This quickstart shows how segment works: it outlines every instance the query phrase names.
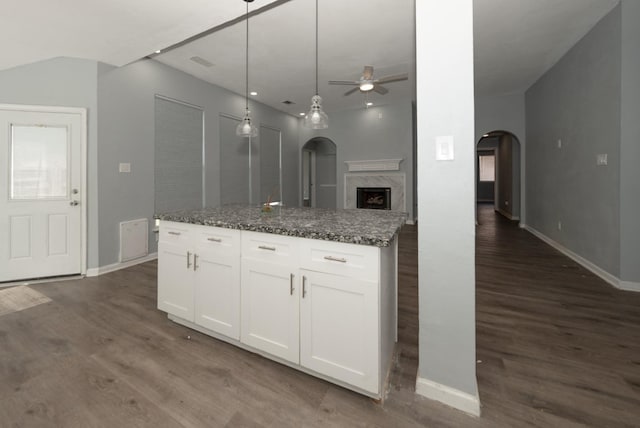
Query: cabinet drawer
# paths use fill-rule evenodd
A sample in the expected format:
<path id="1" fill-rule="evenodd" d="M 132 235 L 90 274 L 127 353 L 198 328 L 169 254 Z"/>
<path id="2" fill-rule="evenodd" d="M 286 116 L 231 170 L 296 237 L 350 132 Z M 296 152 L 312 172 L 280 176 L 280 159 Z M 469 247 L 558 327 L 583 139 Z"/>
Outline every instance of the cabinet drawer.
<path id="1" fill-rule="evenodd" d="M 247 231 L 242 231 L 242 244 L 242 258 L 286 264 L 296 265 L 298 261 L 298 238 L 272 234 Z"/>
<path id="2" fill-rule="evenodd" d="M 225 256 L 238 256 L 240 253 L 240 231 L 231 229 L 206 226 L 198 226 L 198 227 L 194 234 L 194 242 L 198 249 L 204 250 Z"/>
<path id="3" fill-rule="evenodd" d="M 301 268 L 320 272 L 324 272 L 374 281 L 379 281 L 379 247 L 360 245 L 308 239 L 300 239 L 300 264 Z"/>
<path id="4" fill-rule="evenodd" d="M 185 223 L 161 221 L 159 231 L 159 241 L 163 242 L 188 245 L 193 226 Z"/>

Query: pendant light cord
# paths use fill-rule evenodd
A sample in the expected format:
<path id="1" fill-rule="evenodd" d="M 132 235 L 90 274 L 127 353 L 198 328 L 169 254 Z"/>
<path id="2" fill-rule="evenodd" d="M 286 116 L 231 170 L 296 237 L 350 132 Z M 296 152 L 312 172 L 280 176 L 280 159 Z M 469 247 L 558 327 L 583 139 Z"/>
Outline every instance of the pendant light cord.
<path id="1" fill-rule="evenodd" d="M 248 75 L 249 69 L 248 65 L 249 57 L 249 1 L 245 0 L 246 4 L 246 43 L 245 74 L 245 107 L 248 111 L 248 83 L 249 79 Z"/>
<path id="2" fill-rule="evenodd" d="M 315 43 L 316 53 L 315 51 L 316 69 L 316 95 L 318 95 L 318 0 L 316 0 L 316 11 L 315 22 L 316 26 L 315 27 L 315 39 L 316 37 Z"/>

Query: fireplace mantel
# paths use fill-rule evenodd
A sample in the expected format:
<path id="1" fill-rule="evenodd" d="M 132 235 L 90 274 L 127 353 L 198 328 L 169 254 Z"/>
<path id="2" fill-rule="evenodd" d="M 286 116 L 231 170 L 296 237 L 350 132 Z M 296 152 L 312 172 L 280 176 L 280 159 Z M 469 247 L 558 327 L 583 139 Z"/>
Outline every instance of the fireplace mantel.
<path id="1" fill-rule="evenodd" d="M 365 160 L 345 161 L 348 167 L 348 172 L 391 171 L 398 171 L 400 168 L 400 164 L 403 159 L 381 159 L 377 160 Z"/>

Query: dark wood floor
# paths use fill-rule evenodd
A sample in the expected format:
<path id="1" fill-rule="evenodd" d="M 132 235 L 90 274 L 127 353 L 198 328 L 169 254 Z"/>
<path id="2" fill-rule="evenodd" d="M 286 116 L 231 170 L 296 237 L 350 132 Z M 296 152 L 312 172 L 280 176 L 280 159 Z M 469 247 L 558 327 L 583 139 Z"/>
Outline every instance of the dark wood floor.
<path id="1" fill-rule="evenodd" d="M 477 258 L 477 372 L 483 415 L 478 419 L 415 395 L 414 386 L 417 367 L 417 228 L 407 225 L 401 235 L 398 357 L 394 368 L 387 400 L 381 405 L 359 395 L 171 323 L 156 307 L 156 264 L 149 263 L 94 278 L 30 286 L 53 301 L 32 308 L 0 316 L 0 427 L 491 427 L 566 427 L 579 426 L 612 427 L 640 426 L 640 295 L 616 290 L 486 207 L 479 211 Z"/>

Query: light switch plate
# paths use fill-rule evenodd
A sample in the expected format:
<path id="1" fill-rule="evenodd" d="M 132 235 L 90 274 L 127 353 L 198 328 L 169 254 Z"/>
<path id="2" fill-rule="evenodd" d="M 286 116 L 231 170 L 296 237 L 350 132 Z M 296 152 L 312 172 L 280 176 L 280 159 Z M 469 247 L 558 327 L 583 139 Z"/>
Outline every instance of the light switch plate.
<path id="1" fill-rule="evenodd" d="M 131 164 L 129 163 L 120 163 L 119 166 L 119 172 L 122 173 L 127 173 L 131 172 Z"/>
<path id="2" fill-rule="evenodd" d="M 454 159 L 454 141 L 453 136 L 436 136 L 436 160 L 441 161 L 448 161 Z"/>
<path id="3" fill-rule="evenodd" d="M 608 164 L 608 158 L 607 154 L 597 154 L 596 164 L 599 166 L 603 166 Z"/>

